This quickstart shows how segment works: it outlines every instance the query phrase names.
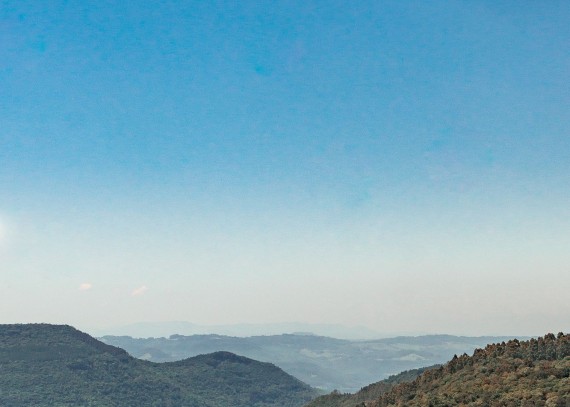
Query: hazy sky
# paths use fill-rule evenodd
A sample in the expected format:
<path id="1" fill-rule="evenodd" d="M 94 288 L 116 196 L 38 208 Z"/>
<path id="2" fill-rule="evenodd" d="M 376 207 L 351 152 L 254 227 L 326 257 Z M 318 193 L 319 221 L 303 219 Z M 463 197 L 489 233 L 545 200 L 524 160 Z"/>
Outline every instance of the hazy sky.
<path id="1" fill-rule="evenodd" d="M 570 1 L 162 1 L 10 1 L 0 1 L 0 322 L 64 322 L 86 329 L 146 321 L 184 320 L 202 324 L 285 322 L 336 323 L 367 326 L 380 332 L 438 332 L 468 334 L 540 334 L 570 329 Z"/>

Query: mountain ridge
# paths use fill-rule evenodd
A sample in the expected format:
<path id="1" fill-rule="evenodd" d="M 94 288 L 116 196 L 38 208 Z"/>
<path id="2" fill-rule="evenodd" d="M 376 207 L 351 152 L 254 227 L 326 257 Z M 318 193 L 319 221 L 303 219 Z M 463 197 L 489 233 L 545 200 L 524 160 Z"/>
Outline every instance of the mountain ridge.
<path id="1" fill-rule="evenodd" d="M 15 324 L 11 325 L 0 325 L 0 405 L 7 406 L 115 406 L 170 406 L 207 407 L 298 407 L 318 395 L 317 391 L 270 363 L 260 362 L 227 352 L 219 352 L 168 363 L 154 363 L 133 358 L 125 350 L 103 343 L 68 325 L 32 324 Z"/>
<path id="2" fill-rule="evenodd" d="M 134 338 L 167 337 L 172 334 L 188 335 L 205 335 L 214 334 L 226 336 L 243 337 L 280 335 L 285 333 L 323 336 L 354 340 L 365 340 L 387 336 L 364 326 L 347 326 L 340 324 L 289 322 L 277 323 L 242 323 L 222 325 L 205 325 L 184 321 L 170 321 L 158 322 L 146 321 L 120 326 L 86 330 L 95 337 L 112 336 L 130 336 Z"/>
<path id="3" fill-rule="evenodd" d="M 105 342 L 125 349 L 133 356 L 147 360 L 162 362 L 178 360 L 204 353 L 208 353 L 223 350 L 242 355 L 257 360 L 274 363 L 288 373 L 315 387 L 328 391 L 336 389 L 342 392 L 355 392 L 365 385 L 388 377 L 403 371 L 447 362 L 455 353 L 470 352 L 491 342 L 512 339 L 512 337 L 459 337 L 451 335 L 431 335 L 412 337 L 401 337 L 362 341 L 353 341 L 314 335 L 301 335 L 287 334 L 267 336 L 239 337 L 232 337 L 221 335 L 194 335 L 188 336 L 174 334 L 166 338 L 139 338 L 106 336 L 99 339 Z"/>

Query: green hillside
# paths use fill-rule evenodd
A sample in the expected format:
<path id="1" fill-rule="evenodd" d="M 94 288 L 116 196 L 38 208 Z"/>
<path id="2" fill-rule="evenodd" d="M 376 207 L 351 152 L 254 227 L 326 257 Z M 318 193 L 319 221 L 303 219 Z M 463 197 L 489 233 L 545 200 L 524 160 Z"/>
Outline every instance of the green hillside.
<path id="1" fill-rule="evenodd" d="M 295 407 L 303 405 L 317 395 L 316 391 L 273 365 L 256 361 L 226 352 L 219 352 L 170 363 L 155 363 L 139 360 L 130 356 L 123 350 L 103 343 L 71 327 L 42 324 L 24 325 L 0 325 L 0 405 L 4 407 L 36 406 L 155 406 L 222 407 Z"/>
<path id="2" fill-rule="evenodd" d="M 483 349 L 477 349 L 472 356 L 464 355 L 454 358 L 444 366 L 426 371 L 414 380 L 393 386 L 388 386 L 384 392 L 359 399 L 355 396 L 334 394 L 316 399 L 308 405 L 314 407 L 403 407 L 484 406 L 527 407 L 531 406 L 562 407 L 570 406 L 570 336 L 560 333 L 556 336 L 550 333 L 544 337 L 523 342 L 516 340 L 489 345 Z M 375 390 L 382 390 L 379 386 Z"/>

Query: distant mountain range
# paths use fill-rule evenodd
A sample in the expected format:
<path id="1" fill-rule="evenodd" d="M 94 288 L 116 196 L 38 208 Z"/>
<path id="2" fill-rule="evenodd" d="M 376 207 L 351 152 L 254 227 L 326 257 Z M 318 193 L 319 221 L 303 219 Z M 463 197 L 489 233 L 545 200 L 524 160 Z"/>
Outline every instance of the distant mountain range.
<path id="1" fill-rule="evenodd" d="M 536 339 L 525 341 L 512 340 L 487 346 L 483 349 L 476 349 L 472 356 L 465 355 L 455 356 L 443 366 L 419 371 L 406 372 L 393 378 L 370 385 L 355 394 L 342 394 L 335 392 L 312 401 L 305 407 L 389 407 L 404 406 L 408 407 L 479 406 L 526 406 L 566 407 L 570 406 L 570 336 L 561 333 L 556 336 L 552 334 Z"/>
<path id="2" fill-rule="evenodd" d="M 100 338 L 103 342 L 126 349 L 130 354 L 138 358 L 159 362 L 174 361 L 205 353 L 220 351 L 226 351 L 242 355 L 257 360 L 274 363 L 288 373 L 313 386 L 326 391 L 338 390 L 342 392 L 354 392 L 368 384 L 403 371 L 447 362 L 453 355 L 472 351 L 489 343 L 512 339 L 511 337 L 462 337 L 447 335 L 435 335 L 412 337 L 401 337 L 363 341 L 352 341 L 312 335 L 289 335 L 259 336 L 243 338 L 218 335 L 172 335 L 167 338 L 134 338 L 126 336 L 105 336 Z"/>
<path id="3" fill-rule="evenodd" d="M 166 322 L 140 322 L 122 326 L 118 326 L 105 329 L 89 330 L 87 331 L 94 336 L 99 337 L 108 335 L 119 336 L 125 335 L 137 338 L 162 337 L 168 337 L 172 334 L 189 335 L 205 335 L 212 334 L 241 337 L 302 333 L 337 338 L 354 340 L 373 339 L 386 336 L 362 326 L 347 326 L 339 324 L 318 324 L 293 322 L 287 323 L 272 323 L 258 324 L 248 323 L 225 325 L 202 325 L 184 321 L 168 321 Z"/>
<path id="4" fill-rule="evenodd" d="M 128 406 L 245 407 L 299 407 L 318 395 L 316 390 L 287 374 L 272 364 L 259 362 L 227 352 L 218 352 L 170 363 L 154 363 L 133 358 L 122 349 L 102 343 L 94 338 L 69 326 L 40 324 L 0 325 L 0 405 L 9 407 L 32 406 L 36 407 L 51 406 Z"/>

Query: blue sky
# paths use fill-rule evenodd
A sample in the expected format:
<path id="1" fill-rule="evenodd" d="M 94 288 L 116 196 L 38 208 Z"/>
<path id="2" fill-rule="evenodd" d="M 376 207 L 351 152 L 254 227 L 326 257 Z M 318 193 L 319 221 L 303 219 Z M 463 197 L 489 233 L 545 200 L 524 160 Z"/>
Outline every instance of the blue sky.
<path id="1" fill-rule="evenodd" d="M 205 324 L 290 321 L 362 324 L 382 332 L 518 333 L 542 334 L 546 330 L 567 330 L 570 226 L 570 80 L 570 5 L 566 2 L 305 2 L 78 2 L 3 2 L 0 8 L 0 268 L 5 283 L 0 288 L 4 322 L 67 322 L 86 328 L 148 320 L 186 320 Z"/>

